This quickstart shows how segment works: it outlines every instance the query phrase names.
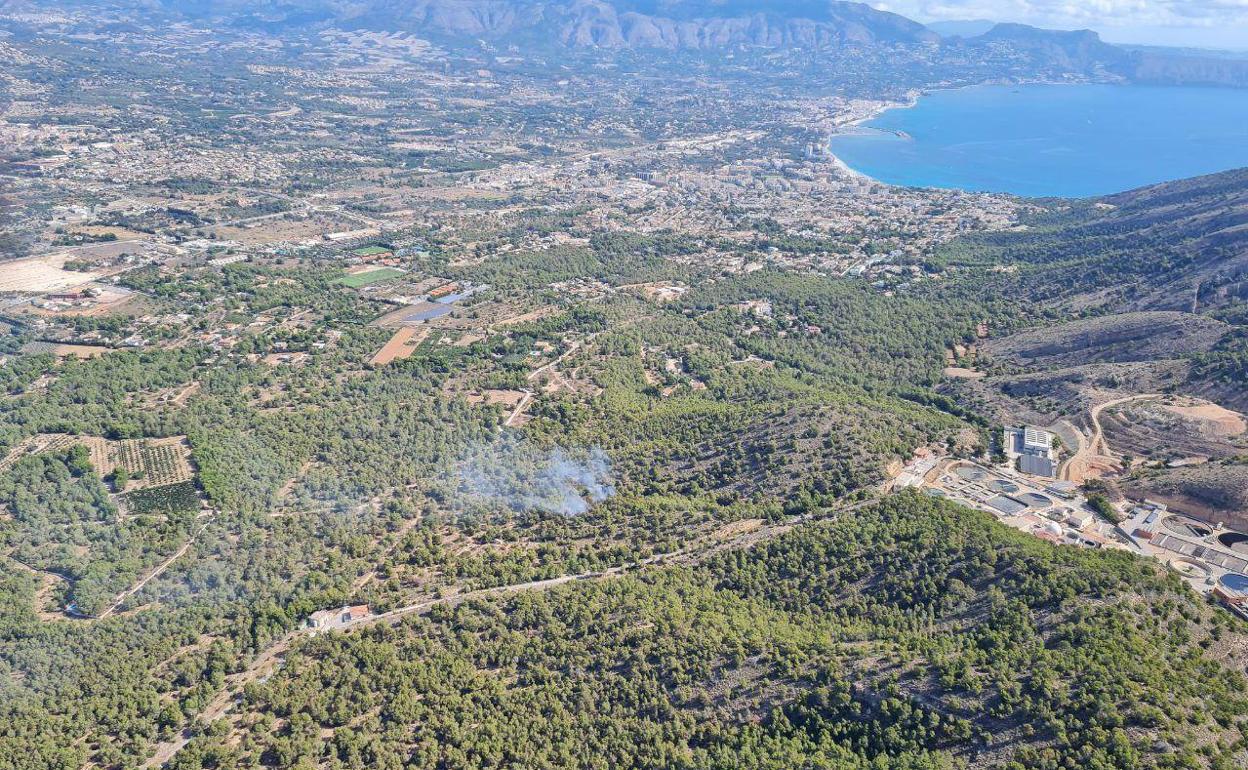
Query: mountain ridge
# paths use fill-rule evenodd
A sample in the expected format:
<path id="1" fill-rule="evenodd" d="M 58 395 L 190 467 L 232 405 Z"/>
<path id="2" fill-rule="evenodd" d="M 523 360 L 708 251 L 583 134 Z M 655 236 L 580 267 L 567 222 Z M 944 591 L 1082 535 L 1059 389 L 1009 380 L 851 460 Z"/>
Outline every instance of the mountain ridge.
<path id="1" fill-rule="evenodd" d="M 231 17 L 245 24 L 249 18 L 298 20 L 305 15 L 342 24 L 504 40 L 520 36 L 534 36 L 574 47 L 688 49 L 699 50 L 740 45 L 783 47 L 882 43 L 934 43 L 940 38 L 916 22 L 854 2 L 811 2 L 804 0 L 775 4 L 749 0 L 672 2 L 661 0 L 367 0 L 361 3 L 327 0 L 294 3 L 272 0 L 256 4 L 228 0 L 224 3 L 198 1 L 187 4 L 163 0 L 162 7 L 171 12 L 203 17 Z"/>
<path id="2" fill-rule="evenodd" d="M 737 50 L 834 51 L 848 49 L 906 50 L 930 57 L 935 65 L 950 57 L 981 59 L 1006 52 L 1020 63 L 1013 77 L 1073 77 L 1156 84 L 1248 87 L 1248 59 L 1136 50 L 1107 43 L 1091 30 L 1059 31 L 1001 22 L 977 35 L 942 36 L 938 31 L 900 15 L 845 0 L 475 0 L 152 0 L 141 7 L 149 19 L 154 11 L 170 21 L 192 21 L 241 29 L 308 31 L 335 28 L 408 33 L 451 41 L 504 45 L 520 48 L 555 48 L 608 53 L 633 50 L 706 53 Z M 140 4 L 124 0 L 4 0 L 0 9 L 46 12 L 58 8 L 135 12 Z"/>

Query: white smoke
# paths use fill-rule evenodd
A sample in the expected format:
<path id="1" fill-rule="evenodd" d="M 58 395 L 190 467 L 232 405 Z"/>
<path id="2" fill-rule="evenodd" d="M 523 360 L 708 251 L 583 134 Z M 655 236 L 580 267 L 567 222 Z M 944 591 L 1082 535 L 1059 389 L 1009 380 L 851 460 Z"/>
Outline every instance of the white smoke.
<path id="1" fill-rule="evenodd" d="M 509 508 L 515 512 L 536 511 L 572 516 L 584 514 L 594 504 L 607 500 L 615 493 L 610 458 L 601 449 L 575 450 L 557 446 L 550 449 L 543 449 L 522 438 L 504 434 L 492 442 L 471 447 L 459 465 L 459 480 L 462 491 L 472 502 Z"/>

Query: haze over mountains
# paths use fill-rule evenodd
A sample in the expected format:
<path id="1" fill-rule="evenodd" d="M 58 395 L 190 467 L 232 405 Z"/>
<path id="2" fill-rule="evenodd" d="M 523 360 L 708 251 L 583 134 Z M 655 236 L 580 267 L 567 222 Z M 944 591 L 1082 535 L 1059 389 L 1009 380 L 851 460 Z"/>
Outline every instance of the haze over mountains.
<path id="1" fill-rule="evenodd" d="M 158 0 L 159 8 L 167 14 L 196 18 L 219 18 L 235 24 L 287 27 L 334 25 L 485 38 L 494 41 L 559 43 L 565 45 L 610 48 L 640 47 L 678 49 L 706 49 L 742 45 L 778 47 L 884 43 L 935 43 L 940 37 L 917 22 L 854 2 L 731 0 L 471 0 L 262 0 L 258 2 L 197 0 Z"/>
<path id="2" fill-rule="evenodd" d="M 904 47 L 928 52 L 933 59 L 1002 56 L 1018 59 L 1017 77 L 1052 76 L 1054 69 L 1076 76 L 1167 84 L 1248 85 L 1248 61 L 1128 49 L 1104 43 L 1094 31 L 1049 31 L 1017 24 L 999 24 L 988 28 L 984 21 L 952 29 L 933 29 L 896 14 L 876 10 L 866 4 L 831 0 L 550 0 L 226 0 L 158 0 L 142 7 L 143 17 L 204 22 L 231 27 L 293 32 L 330 28 L 365 29 L 528 49 L 556 47 L 609 52 L 635 50 L 717 53 L 740 49 L 835 50 Z M 78 9 L 100 7 L 122 12 L 139 10 L 136 3 L 61 0 L 60 6 Z M 11 0 L 1 6 L 47 12 L 49 3 Z"/>

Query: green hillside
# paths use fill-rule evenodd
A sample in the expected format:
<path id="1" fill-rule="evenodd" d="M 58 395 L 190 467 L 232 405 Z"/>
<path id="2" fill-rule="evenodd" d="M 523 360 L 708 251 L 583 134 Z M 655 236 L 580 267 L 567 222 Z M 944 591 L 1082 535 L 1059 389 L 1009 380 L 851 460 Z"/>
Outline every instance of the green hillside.
<path id="1" fill-rule="evenodd" d="M 902 496 L 834 523 L 807 526 L 755 550 L 730 552 L 695 568 L 674 568 L 444 608 L 399 624 L 315 639 L 291 654 L 279 676 L 247 689 L 237 735 L 200 738 L 179 757 L 177 767 L 222 766 L 628 768 L 954 768 L 965 762 L 1010 769 L 1240 767 L 1247 757 L 1242 632 L 1226 613 L 1194 605 L 1176 579 L 1134 556 L 1057 548 L 990 522 L 987 517 L 917 496 Z"/>

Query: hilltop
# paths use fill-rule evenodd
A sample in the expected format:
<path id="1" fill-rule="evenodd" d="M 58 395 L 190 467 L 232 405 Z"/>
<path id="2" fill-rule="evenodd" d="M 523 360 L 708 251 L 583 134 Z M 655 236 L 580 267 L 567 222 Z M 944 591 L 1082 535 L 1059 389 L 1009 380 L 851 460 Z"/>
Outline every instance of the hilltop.
<path id="1" fill-rule="evenodd" d="M 1059 302 L 1071 308 L 1097 308 L 1116 311 L 1155 310 L 1212 311 L 1248 299 L 1248 168 L 1161 184 L 1089 201 L 1055 201 L 1028 222 L 1026 228 L 966 238 L 946 248 L 946 257 L 955 263 L 1013 265 L 1023 271 L 1012 283 L 1033 298 Z"/>

